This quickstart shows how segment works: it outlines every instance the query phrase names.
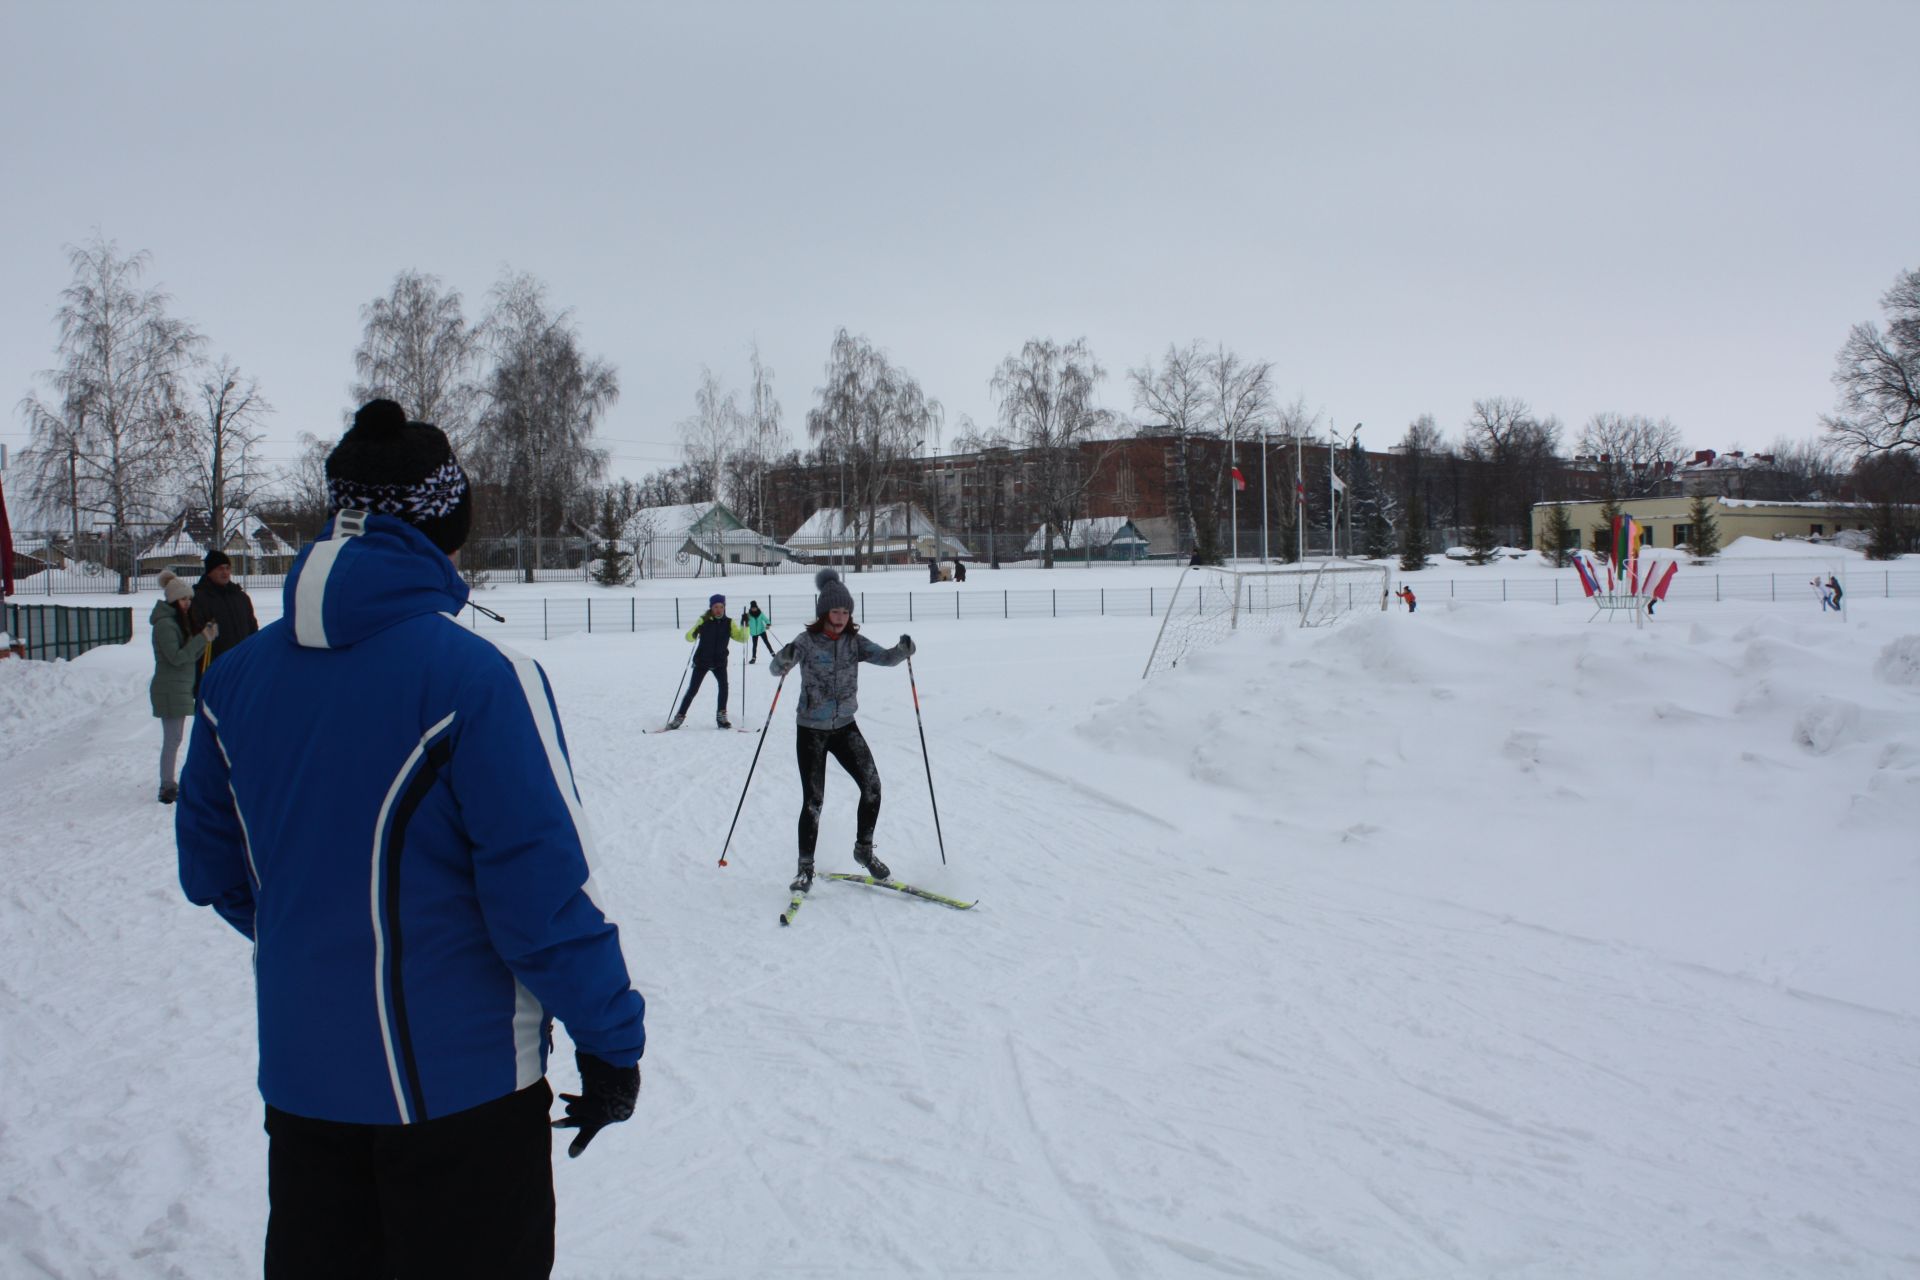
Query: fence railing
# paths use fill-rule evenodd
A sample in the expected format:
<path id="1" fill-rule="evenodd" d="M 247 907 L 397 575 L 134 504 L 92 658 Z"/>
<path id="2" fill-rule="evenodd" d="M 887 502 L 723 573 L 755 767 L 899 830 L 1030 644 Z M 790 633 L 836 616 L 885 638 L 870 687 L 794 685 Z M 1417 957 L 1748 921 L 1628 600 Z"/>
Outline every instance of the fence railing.
<path id="1" fill-rule="evenodd" d="M 22 605 L 10 603 L 6 606 L 6 629 L 16 644 L 22 645 L 28 658 L 41 660 L 70 659 L 101 645 L 130 643 L 132 637 L 133 611 L 130 607 L 120 608 L 75 607 L 52 605 Z"/>
<path id="2" fill-rule="evenodd" d="M 920 591 L 855 591 L 855 622 L 907 626 L 919 621 L 1099 617 L 1156 617 L 1172 603 L 1174 587 L 1006 589 L 949 584 Z M 500 623 L 470 610 L 463 615 L 474 629 L 503 638 L 550 638 L 579 633 L 634 632 L 662 628 L 686 631 L 709 609 L 705 597 L 651 598 L 610 593 L 606 597 L 507 598 L 497 604 L 506 621 Z M 1548 579 L 1449 579 L 1423 583 L 1413 574 L 1404 578 L 1424 603 L 1446 600 L 1579 605 L 1585 600 L 1571 572 Z M 1813 605 L 1818 601 L 1808 580 L 1794 573 L 1683 575 L 1676 576 L 1666 602 L 1746 601 Z M 1920 570 L 1877 570 L 1851 573 L 1845 581 L 1849 599 L 1920 598 Z M 754 593 L 772 629 L 783 638 L 813 620 L 814 593 L 809 591 Z M 737 620 L 745 600 L 735 593 L 728 598 L 730 615 Z"/>

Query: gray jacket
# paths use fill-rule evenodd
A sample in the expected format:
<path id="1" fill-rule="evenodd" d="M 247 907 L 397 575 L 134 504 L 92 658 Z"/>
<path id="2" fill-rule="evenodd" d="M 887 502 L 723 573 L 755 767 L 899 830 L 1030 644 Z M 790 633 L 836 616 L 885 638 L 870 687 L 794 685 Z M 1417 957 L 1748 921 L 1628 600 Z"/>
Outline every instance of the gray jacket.
<path id="1" fill-rule="evenodd" d="M 852 723 L 857 709 L 858 665 L 861 661 L 888 667 L 902 662 L 914 651 L 908 641 L 886 649 L 863 636 L 843 631 L 837 640 L 829 640 L 825 634 L 802 630 L 771 659 L 770 673 L 778 679 L 798 665 L 803 676 L 796 721 L 800 727 L 819 730 L 834 730 Z"/>

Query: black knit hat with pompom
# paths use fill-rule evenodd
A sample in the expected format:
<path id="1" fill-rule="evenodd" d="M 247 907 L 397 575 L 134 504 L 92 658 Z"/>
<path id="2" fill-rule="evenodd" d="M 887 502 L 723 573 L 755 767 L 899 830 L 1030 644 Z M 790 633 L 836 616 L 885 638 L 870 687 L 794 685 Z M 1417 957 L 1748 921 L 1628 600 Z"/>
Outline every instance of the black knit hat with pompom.
<path id="1" fill-rule="evenodd" d="M 396 516 L 420 529 L 436 546 L 451 556 L 467 540 L 471 517 L 471 489 L 444 433 L 433 424 L 408 421 L 403 407 L 390 399 L 375 399 L 355 412 L 353 425 L 326 461 L 330 514 L 346 508 Z"/>

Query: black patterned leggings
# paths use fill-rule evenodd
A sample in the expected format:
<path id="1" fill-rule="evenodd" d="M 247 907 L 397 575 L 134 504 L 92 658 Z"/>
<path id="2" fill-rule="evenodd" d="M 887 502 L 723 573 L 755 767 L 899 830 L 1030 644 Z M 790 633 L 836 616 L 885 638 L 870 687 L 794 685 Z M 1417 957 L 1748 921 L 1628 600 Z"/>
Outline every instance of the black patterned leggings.
<path id="1" fill-rule="evenodd" d="M 835 730 L 797 729 L 796 752 L 803 794 L 803 805 L 798 824 L 799 855 L 810 862 L 816 846 L 828 755 L 837 760 L 861 788 L 857 816 L 857 842 L 870 844 L 881 805 L 881 786 L 871 753 L 856 723 Z"/>

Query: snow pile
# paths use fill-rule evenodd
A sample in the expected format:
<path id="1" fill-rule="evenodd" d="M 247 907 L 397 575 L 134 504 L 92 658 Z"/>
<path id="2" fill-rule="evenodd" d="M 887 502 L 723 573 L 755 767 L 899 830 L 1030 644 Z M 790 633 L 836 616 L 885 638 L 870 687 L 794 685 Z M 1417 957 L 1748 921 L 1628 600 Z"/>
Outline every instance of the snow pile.
<path id="1" fill-rule="evenodd" d="M 863 670 L 860 720 L 886 783 L 878 847 L 900 876 L 981 902 L 966 914 L 842 884 L 822 887 L 791 930 L 778 928 L 799 805 L 788 689 L 743 802 L 727 870 L 715 865 L 757 745 L 705 726 L 656 735 L 687 652 L 670 629 L 527 644 L 551 674 L 599 851 L 596 877 L 651 1009 L 645 1085 L 637 1118 L 558 1168 L 561 1277 L 841 1274 L 1739 1278 L 1904 1274 L 1919 1261 L 1920 1111 L 1910 1077 L 1920 1054 L 1920 679 L 1920 602 L 1862 600 L 1849 618 L 1738 602 L 1639 629 L 1586 624 L 1584 610 L 1495 604 L 1353 616 L 1336 628 L 1240 635 L 1145 683 L 1139 677 L 1158 619 L 1093 617 L 868 627 L 876 641 L 914 633 L 918 719 L 904 668 Z M 149 782 L 157 749 L 140 638 L 126 649 L 0 675 L 0 725 L 49 739 L 12 757 L 10 886 L 0 905 L 0 1274 L 221 1279 L 256 1274 L 265 1203 L 247 944 L 177 895 L 168 821 Z M 823 869 L 844 867 L 854 831 L 850 784 L 830 769 L 819 851 Z M 758 731 L 774 691 L 763 664 L 734 672 L 734 721 Z M 688 725 L 711 724 L 709 683 Z M 563 1039 L 553 1077 L 573 1084 Z"/>
<path id="2" fill-rule="evenodd" d="M 1876 677 L 1887 684 L 1906 687 L 1920 685 L 1920 635 L 1909 635 L 1898 638 L 1886 645 L 1875 659 L 1873 670 Z"/>

